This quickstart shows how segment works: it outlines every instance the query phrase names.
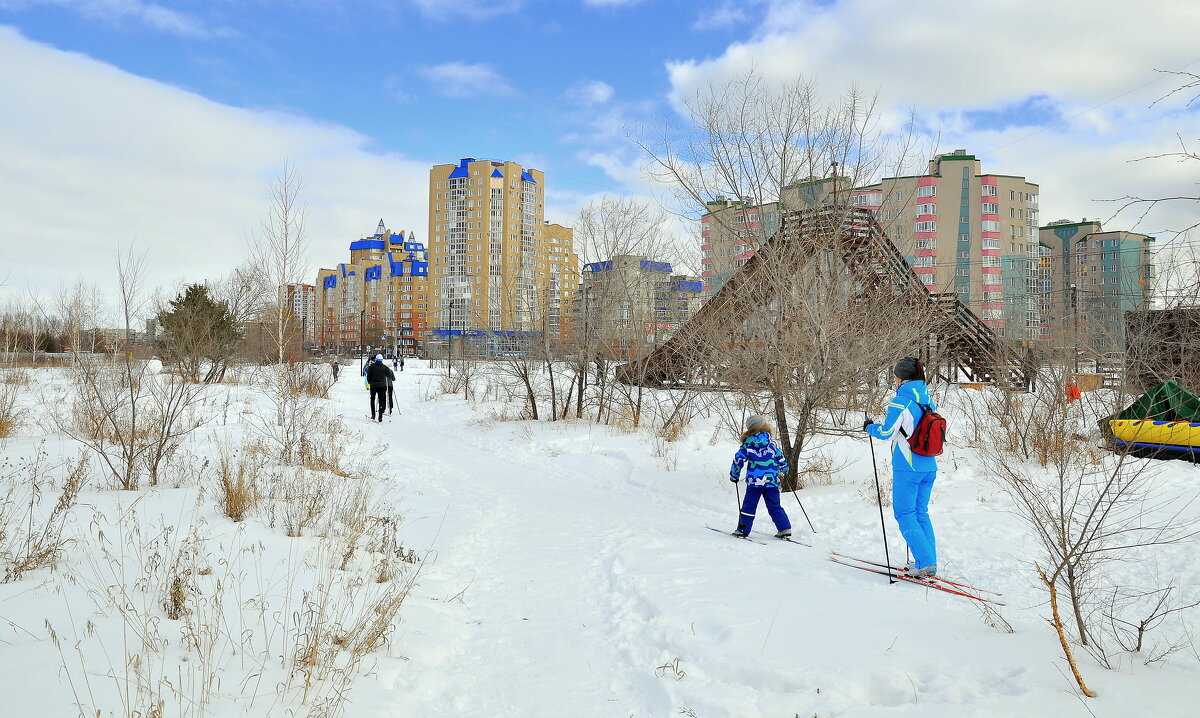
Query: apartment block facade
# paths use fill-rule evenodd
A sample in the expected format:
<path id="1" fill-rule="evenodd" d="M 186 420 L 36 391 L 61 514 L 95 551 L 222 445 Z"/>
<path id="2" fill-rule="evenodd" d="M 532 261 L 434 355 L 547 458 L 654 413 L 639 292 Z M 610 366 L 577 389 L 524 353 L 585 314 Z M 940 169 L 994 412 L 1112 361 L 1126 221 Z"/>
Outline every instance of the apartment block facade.
<path id="1" fill-rule="evenodd" d="M 564 341 L 570 337 L 570 296 L 578 284 L 578 259 L 573 246 L 573 230 L 544 221 L 544 173 L 510 161 L 463 158 L 456 164 L 434 165 L 429 174 L 430 327 L 433 334 L 445 338 L 466 333 L 477 342 L 477 350 L 490 353 L 516 351 L 524 338 L 548 336 L 551 342 Z"/>
<path id="2" fill-rule="evenodd" d="M 1046 293 L 1046 312 L 1049 324 L 1061 337 L 1077 335 L 1078 345 L 1100 353 L 1123 351 L 1125 346 L 1125 311 L 1150 309 L 1155 273 L 1153 254 L 1155 237 L 1122 230 L 1105 231 L 1100 221 L 1084 219 L 1078 222 L 1058 220 L 1040 228 L 1041 243 L 1045 249 L 1050 280 Z"/>
<path id="3" fill-rule="evenodd" d="M 711 296 L 747 261 L 762 244 L 779 230 L 781 212 L 809 209 L 839 196 L 844 200 L 851 187 L 849 179 L 844 177 L 811 178 L 783 187 L 780 200 L 757 205 L 721 197 L 707 203 L 707 211 L 701 218 L 702 277 L 706 296 Z"/>
<path id="4" fill-rule="evenodd" d="M 657 346 L 670 337 L 672 332 L 688 320 L 702 305 L 704 283 L 699 277 L 674 273 L 670 263 L 651 260 L 644 256 L 620 255 L 607 260 L 584 265 L 579 293 L 576 298 L 576 330 L 607 342 L 615 355 L 629 357 L 642 348 Z"/>
<path id="5" fill-rule="evenodd" d="M 1048 278 L 1041 270 L 1043 251 L 1040 241 L 1038 215 L 1039 187 L 1020 176 L 983 173 L 979 159 L 962 149 L 932 158 L 924 175 L 885 178 L 876 184 L 854 189 L 850 201 L 853 206 L 870 209 L 931 292 L 955 294 L 1000 336 L 1018 340 L 1039 339 L 1047 333 L 1047 322 L 1041 311 L 1041 293 Z"/>
<path id="6" fill-rule="evenodd" d="M 350 260 L 331 269 L 319 269 L 316 282 L 317 345 L 328 348 L 351 349 L 363 346 L 413 354 L 422 351 L 428 329 L 427 317 L 430 294 L 427 251 L 424 244 L 404 232 L 392 232 L 381 219 L 374 234 L 350 243 Z"/>
<path id="7" fill-rule="evenodd" d="M 307 345 L 315 341 L 318 323 L 317 304 L 317 293 L 315 285 L 299 283 L 286 285 L 286 300 L 288 308 L 300 323 L 302 341 Z"/>

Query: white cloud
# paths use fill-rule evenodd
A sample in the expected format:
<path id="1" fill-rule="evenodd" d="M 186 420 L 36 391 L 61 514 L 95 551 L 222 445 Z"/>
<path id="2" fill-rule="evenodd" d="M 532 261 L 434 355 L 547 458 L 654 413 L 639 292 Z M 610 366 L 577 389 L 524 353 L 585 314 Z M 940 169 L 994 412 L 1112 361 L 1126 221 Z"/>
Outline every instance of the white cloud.
<path id="1" fill-rule="evenodd" d="M 737 3 L 727 0 L 720 5 L 701 10 L 700 14 L 691 27 L 696 30 L 709 30 L 727 28 L 746 21 L 745 2 Z"/>
<path id="2" fill-rule="evenodd" d="M 516 94 L 512 87 L 491 67 L 482 63 L 471 64 L 460 62 L 450 62 L 437 65 L 420 67 L 419 72 L 431 85 L 435 92 L 451 97 L 469 97 L 481 95 L 509 96 Z"/>
<path id="3" fill-rule="evenodd" d="M 130 22 L 140 24 L 155 30 L 184 37 L 206 38 L 231 34 L 228 29 L 210 26 L 198 17 L 140 0 L 0 0 L 0 8 L 20 10 L 35 5 L 47 5 L 61 7 L 78 12 L 86 17 L 114 24 Z"/>
<path id="4" fill-rule="evenodd" d="M 232 108 L 170 86 L 140 78 L 84 56 L 63 52 L 27 40 L 9 28 L 0 27 L 0 96 L 22 112 L 0 112 L 0 195 L 5 209 L 0 214 L 0 267 L 12 268 L 8 286 L 1 292 L 48 291 L 78 275 L 111 289 L 116 247 L 132 242 L 147 251 L 152 284 L 217 278 L 242 260 L 247 237 L 267 214 L 267 185 L 290 158 L 307 183 L 302 195 L 309 209 L 311 271 L 346 260 L 348 243 L 371 231 L 381 215 L 393 230 L 410 229 L 425 237 L 428 168 L 432 163 L 374 151 L 370 139 L 349 129 L 294 116 Z"/>
<path id="5" fill-rule="evenodd" d="M 685 99 L 754 68 L 770 82 L 802 75 L 819 81 L 824 94 L 833 95 L 854 84 L 869 92 L 878 89 L 883 130 L 897 129 L 911 106 L 931 132 L 940 132 L 941 149 L 964 147 L 983 157 L 985 171 L 1023 175 L 1042 185 L 1042 217 L 1109 217 L 1115 206 L 1094 201 L 1126 194 L 1174 194 L 1193 183 L 1195 165 L 1128 163 L 1131 159 L 1171 149 L 1175 132 L 1196 127 L 1196 111 L 1183 109 L 1182 102 L 1149 107 L 1179 81 L 1177 77 L 1156 75 L 1155 69 L 1176 69 L 1195 60 L 1194 28 L 1200 25 L 1200 3 L 1177 0 L 1146 0 L 1133 4 L 1117 0 L 1095 0 L 1081 13 L 1077 3 L 1047 3 L 1040 0 L 1010 0 L 1000 12 L 986 4 L 928 0 L 917 7 L 905 0 L 843 0 L 833 3 L 810 0 L 771 0 L 761 23 L 748 40 L 730 45 L 717 57 L 669 62 L 670 100 L 678 110 Z M 1179 207 L 1165 209 L 1142 225 L 1144 232 L 1185 225 Z M 990 112 L 990 123 L 971 113 Z M 1019 116 L 1027 105 L 1033 118 Z"/>
<path id="6" fill-rule="evenodd" d="M 578 103 L 585 105 L 597 105 L 607 103 L 614 96 L 614 88 L 603 81 L 596 80 L 588 82 L 581 83 L 571 88 L 567 93 L 568 97 Z"/>

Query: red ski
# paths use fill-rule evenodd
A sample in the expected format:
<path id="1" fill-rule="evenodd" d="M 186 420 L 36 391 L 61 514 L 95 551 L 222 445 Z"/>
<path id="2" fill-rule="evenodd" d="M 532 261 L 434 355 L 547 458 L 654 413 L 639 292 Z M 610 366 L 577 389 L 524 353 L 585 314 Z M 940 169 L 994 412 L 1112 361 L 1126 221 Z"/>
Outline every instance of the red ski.
<path id="1" fill-rule="evenodd" d="M 980 588 L 969 584 L 951 580 L 939 575 L 936 575 L 925 578 L 947 584 L 958 589 L 998 596 L 1002 596 L 1002 593 Z M 906 570 L 901 567 L 890 566 L 884 563 L 869 560 L 846 555 L 836 551 L 831 551 L 831 554 L 839 558 L 866 564 L 884 569 L 890 569 L 898 575 L 904 574 Z"/>
<path id="2" fill-rule="evenodd" d="M 984 603 L 1001 606 L 1006 604 L 955 588 L 945 583 L 896 572 L 891 570 L 841 560 L 835 555 L 831 555 L 830 560 L 841 565 L 890 577 L 900 581 L 917 584 L 929 588 L 972 599 Z"/>

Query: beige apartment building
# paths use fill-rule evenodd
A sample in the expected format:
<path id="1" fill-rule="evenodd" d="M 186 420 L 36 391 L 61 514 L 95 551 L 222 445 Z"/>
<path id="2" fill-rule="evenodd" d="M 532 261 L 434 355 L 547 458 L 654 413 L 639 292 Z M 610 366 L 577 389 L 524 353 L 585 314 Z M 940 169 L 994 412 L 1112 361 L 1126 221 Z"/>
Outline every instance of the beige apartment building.
<path id="1" fill-rule="evenodd" d="M 455 336 L 470 336 L 474 351 L 485 354 L 518 352 L 528 340 L 548 334 L 551 343 L 570 339 L 570 294 L 578 284 L 578 258 L 574 251 L 572 229 L 544 221 L 544 173 L 510 161 L 463 158 L 456 164 L 435 165 L 429 172 L 429 256 L 431 341 L 446 341 Z"/>
<path id="2" fill-rule="evenodd" d="M 423 351 L 427 329 L 426 316 L 430 293 L 428 278 L 428 255 L 424 245 L 410 233 L 390 231 L 381 218 L 374 234 L 350 243 L 350 260 L 331 269 L 319 269 L 316 282 L 316 343 L 324 348 L 347 350 L 361 347 L 412 354 Z"/>
<path id="3" fill-rule="evenodd" d="M 1105 231 L 1100 221 L 1084 219 L 1080 221 L 1058 220 L 1040 228 L 1041 243 L 1045 247 L 1047 268 L 1050 278 L 1045 294 L 1046 315 L 1051 332 L 1058 337 L 1073 338 L 1080 348 L 1088 348 L 1099 353 L 1123 351 L 1125 347 L 1125 311 L 1150 310 L 1155 274 L 1153 256 L 1154 238 L 1148 235 L 1120 230 Z"/>
<path id="4" fill-rule="evenodd" d="M 1038 296 L 1047 278 L 1039 271 L 1043 253 L 1038 231 L 1038 186 L 1021 176 L 984 173 L 979 159 L 961 149 L 932 158 L 924 175 L 885 178 L 876 184 L 855 189 L 849 202 L 854 206 L 871 210 L 932 293 L 954 293 L 1000 336 L 1016 340 L 1040 339 L 1047 331 Z"/>
<path id="5" fill-rule="evenodd" d="M 615 356 L 627 357 L 636 355 L 640 349 L 659 345 L 700 308 L 703 296 L 703 281 L 698 277 L 674 273 L 671 263 L 651 260 L 644 256 L 620 255 L 607 260 L 583 265 L 582 279 L 576 299 L 576 329 L 606 344 Z"/>

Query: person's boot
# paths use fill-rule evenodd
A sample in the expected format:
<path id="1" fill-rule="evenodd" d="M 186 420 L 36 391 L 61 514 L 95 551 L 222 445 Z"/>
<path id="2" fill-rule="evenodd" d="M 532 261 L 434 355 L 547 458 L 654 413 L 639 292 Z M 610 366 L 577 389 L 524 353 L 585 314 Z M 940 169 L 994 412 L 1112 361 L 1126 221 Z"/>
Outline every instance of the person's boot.
<path id="1" fill-rule="evenodd" d="M 792 535 L 792 529 L 788 528 L 780 531 L 775 534 L 776 538 L 787 540 L 790 540 Z"/>

